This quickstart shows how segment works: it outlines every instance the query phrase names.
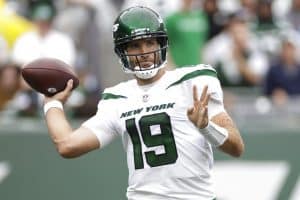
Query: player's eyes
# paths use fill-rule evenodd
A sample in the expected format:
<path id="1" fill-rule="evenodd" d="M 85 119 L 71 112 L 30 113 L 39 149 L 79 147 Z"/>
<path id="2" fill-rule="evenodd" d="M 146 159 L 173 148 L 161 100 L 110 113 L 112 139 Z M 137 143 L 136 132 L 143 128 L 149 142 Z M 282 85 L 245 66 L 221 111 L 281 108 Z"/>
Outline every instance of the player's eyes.
<path id="1" fill-rule="evenodd" d="M 135 43 L 131 43 L 127 45 L 127 49 L 130 50 L 138 49 L 139 48 L 139 44 Z"/>
<path id="2" fill-rule="evenodd" d="M 146 45 L 149 47 L 155 46 L 157 44 L 156 40 L 150 39 L 152 40 L 146 40 Z"/>
<path id="3" fill-rule="evenodd" d="M 158 45 L 156 44 L 158 44 L 156 40 L 154 39 L 146 39 L 146 40 L 141 43 L 142 42 L 134 42 L 128 43 L 126 48 L 128 52 L 129 51 L 135 51 L 145 48 L 152 49 L 157 47 Z"/>

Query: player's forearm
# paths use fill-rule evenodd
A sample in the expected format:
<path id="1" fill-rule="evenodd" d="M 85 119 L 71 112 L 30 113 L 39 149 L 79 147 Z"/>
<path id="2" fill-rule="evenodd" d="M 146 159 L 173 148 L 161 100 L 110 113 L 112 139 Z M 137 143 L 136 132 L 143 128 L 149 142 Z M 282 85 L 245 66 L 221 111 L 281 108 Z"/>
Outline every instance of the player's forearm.
<path id="1" fill-rule="evenodd" d="M 63 110 L 55 108 L 51 108 L 53 109 L 48 110 L 45 117 L 48 129 L 48 131 L 52 140 L 56 146 L 59 151 L 60 147 L 72 132 L 72 129 L 69 123 L 66 118 Z"/>
<path id="2" fill-rule="evenodd" d="M 235 157 L 239 157 L 243 154 L 244 150 L 244 145 L 239 133 L 237 129 L 233 127 L 223 127 L 226 128 L 228 131 L 228 137 L 224 144 L 219 147 L 223 152 L 230 154 L 230 155 Z"/>
<path id="3" fill-rule="evenodd" d="M 241 156 L 244 151 L 244 144 L 239 132 L 237 128 L 231 118 L 225 113 L 221 113 L 214 117 L 213 117 L 212 121 L 218 125 L 224 128 L 228 131 L 228 137 L 224 143 L 219 147 L 222 151 L 231 155 L 232 156 L 237 157 Z"/>

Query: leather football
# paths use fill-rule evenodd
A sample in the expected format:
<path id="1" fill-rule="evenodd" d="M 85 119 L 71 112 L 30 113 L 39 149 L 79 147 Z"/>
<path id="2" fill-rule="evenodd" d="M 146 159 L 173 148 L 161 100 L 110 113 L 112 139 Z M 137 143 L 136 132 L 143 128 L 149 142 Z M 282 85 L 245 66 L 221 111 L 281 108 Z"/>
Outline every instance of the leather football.
<path id="1" fill-rule="evenodd" d="M 79 85 L 79 80 L 76 75 L 72 68 L 72 67 L 60 60 L 52 58 L 41 58 L 33 61 L 29 63 L 24 65 L 21 71 L 21 73 L 24 79 L 34 90 L 47 96 L 52 96 L 59 92 L 63 91 L 67 84 L 68 80 L 73 79 L 73 90 Z"/>

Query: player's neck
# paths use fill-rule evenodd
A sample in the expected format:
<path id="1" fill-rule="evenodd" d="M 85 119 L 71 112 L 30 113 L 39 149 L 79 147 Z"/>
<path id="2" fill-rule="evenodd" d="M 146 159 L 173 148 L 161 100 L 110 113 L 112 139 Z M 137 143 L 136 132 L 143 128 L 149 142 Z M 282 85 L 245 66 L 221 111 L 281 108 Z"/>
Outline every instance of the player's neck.
<path id="1" fill-rule="evenodd" d="M 160 79 L 165 74 L 166 70 L 163 68 L 159 70 L 155 76 L 149 79 L 141 79 L 137 77 L 136 78 L 138 85 L 147 85 L 152 84 Z"/>

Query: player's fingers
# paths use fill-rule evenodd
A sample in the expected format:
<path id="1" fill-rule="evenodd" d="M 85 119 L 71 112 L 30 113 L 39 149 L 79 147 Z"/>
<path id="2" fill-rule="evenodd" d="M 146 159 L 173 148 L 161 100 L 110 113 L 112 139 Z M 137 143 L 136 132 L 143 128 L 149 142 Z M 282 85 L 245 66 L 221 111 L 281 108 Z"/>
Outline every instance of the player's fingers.
<path id="1" fill-rule="evenodd" d="M 208 106 L 206 106 L 204 107 L 203 116 L 206 117 L 208 116 Z"/>
<path id="2" fill-rule="evenodd" d="M 197 88 L 194 84 L 193 89 L 193 96 L 194 106 L 196 102 L 199 101 L 198 97 L 198 93 Z"/>
<path id="3" fill-rule="evenodd" d="M 73 81 L 71 78 L 69 81 L 68 79 L 67 85 L 65 89 L 66 92 L 70 92 L 72 90 L 73 86 Z"/>
<path id="4" fill-rule="evenodd" d="M 201 107 L 199 110 L 198 114 L 198 118 L 201 119 L 202 119 L 205 111 L 205 107 Z"/>
<path id="5" fill-rule="evenodd" d="M 208 124 L 205 124 L 207 120 L 207 106 L 203 107 L 202 107 L 199 112 L 198 115 L 197 122 L 197 126 L 200 128 L 202 128 L 206 126 Z"/>
<path id="6" fill-rule="evenodd" d="M 188 115 L 192 115 L 193 113 L 194 108 L 192 107 L 187 109 L 187 113 Z"/>
<path id="7" fill-rule="evenodd" d="M 209 86 L 205 85 L 202 91 L 201 98 L 200 96 L 200 101 L 203 102 L 207 94 L 208 87 Z"/>
<path id="8" fill-rule="evenodd" d="M 207 106 L 210 99 L 210 94 L 207 94 L 205 97 L 204 102 L 203 100 L 203 105 L 206 106 Z"/>
<path id="9" fill-rule="evenodd" d="M 203 116 L 202 110 L 202 108 L 197 114 L 197 125 L 198 127 L 201 126 L 203 118 L 202 114 Z"/>
<path id="10" fill-rule="evenodd" d="M 205 121 L 204 127 L 206 127 L 208 122 L 208 108 L 206 105 L 203 113 L 203 117 L 204 123 Z"/>

